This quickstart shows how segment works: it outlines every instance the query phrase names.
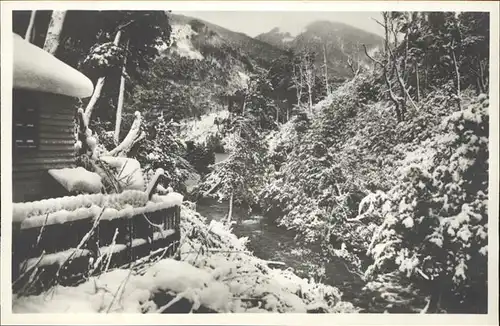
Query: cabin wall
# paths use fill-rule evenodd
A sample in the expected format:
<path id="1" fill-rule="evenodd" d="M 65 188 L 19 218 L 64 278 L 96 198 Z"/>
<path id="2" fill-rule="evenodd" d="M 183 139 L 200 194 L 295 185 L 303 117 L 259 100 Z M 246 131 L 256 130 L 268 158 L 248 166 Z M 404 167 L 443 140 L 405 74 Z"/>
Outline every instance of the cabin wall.
<path id="1" fill-rule="evenodd" d="M 74 99 L 66 96 L 32 92 L 27 91 L 24 96 L 36 96 L 38 108 L 38 127 L 38 143 L 36 148 L 19 151 L 13 148 L 13 202 L 31 201 L 46 198 L 60 196 L 62 192 L 61 187 L 48 174 L 47 170 L 76 166 L 74 146 L 75 141 L 74 130 Z M 14 101 L 14 110 L 16 109 Z"/>

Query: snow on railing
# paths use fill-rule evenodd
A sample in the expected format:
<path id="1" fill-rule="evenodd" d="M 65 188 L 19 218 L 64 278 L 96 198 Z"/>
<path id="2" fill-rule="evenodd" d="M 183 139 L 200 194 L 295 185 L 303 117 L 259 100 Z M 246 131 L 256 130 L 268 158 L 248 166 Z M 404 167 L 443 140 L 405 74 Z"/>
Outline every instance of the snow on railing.
<path id="1" fill-rule="evenodd" d="M 119 194 L 94 194 L 45 199 L 40 201 L 21 203 L 14 203 L 12 219 L 13 222 L 24 222 L 25 219 L 37 216 L 44 216 L 48 214 L 57 213 L 61 211 L 67 211 L 54 215 L 55 222 L 63 223 L 75 219 L 81 219 L 90 217 L 85 214 L 93 214 L 102 207 L 108 210 L 106 214 L 113 215 L 113 211 L 120 216 L 130 212 L 125 209 L 131 209 L 138 214 L 147 213 L 166 208 L 182 204 L 183 195 L 173 192 L 164 196 L 154 195 L 148 201 L 148 196 L 145 192 L 137 190 L 127 190 Z M 63 215 L 71 212 L 78 216 L 58 217 L 58 215 Z M 25 222 L 29 224 L 32 222 Z M 54 224 L 49 222 L 48 224 Z"/>
<path id="2" fill-rule="evenodd" d="M 18 288 L 34 277 L 33 273 L 38 275 L 35 279 L 40 280 L 42 284 L 37 287 L 37 291 L 42 291 L 44 287 L 59 281 L 60 274 L 77 272 L 83 275 L 133 263 L 135 260 L 149 256 L 153 251 L 163 256 L 173 256 L 179 246 L 180 234 L 180 207 L 184 197 L 180 194 L 171 192 L 166 195 L 153 195 L 149 201 L 146 192 L 130 190 L 119 194 L 94 194 L 57 198 L 25 203 L 14 203 L 13 215 L 13 278 Z"/>

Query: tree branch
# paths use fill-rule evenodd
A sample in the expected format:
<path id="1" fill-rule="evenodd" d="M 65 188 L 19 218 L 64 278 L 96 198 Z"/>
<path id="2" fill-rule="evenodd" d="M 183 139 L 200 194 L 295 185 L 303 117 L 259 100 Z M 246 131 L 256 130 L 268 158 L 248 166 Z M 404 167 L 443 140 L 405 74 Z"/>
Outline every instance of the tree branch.
<path id="1" fill-rule="evenodd" d="M 382 27 L 385 28 L 384 24 L 382 23 L 378 20 L 372 17 L 372 21 L 373 20 Z"/>
<path id="2" fill-rule="evenodd" d="M 455 70 L 456 80 L 456 91 L 457 101 L 459 109 L 461 109 L 461 99 L 460 80 L 460 74 L 456 57 L 454 49 L 455 42 L 453 39 L 450 49 L 450 53 L 451 51 L 454 66 Z"/>
<path id="3" fill-rule="evenodd" d="M 353 77 L 356 77 L 358 74 L 360 70 L 360 68 L 359 61 L 356 69 L 354 69 L 354 63 L 351 57 L 349 55 L 347 61 L 347 62 L 353 74 Z"/>
<path id="4" fill-rule="evenodd" d="M 400 103 L 402 99 L 396 96 L 392 88 L 392 85 L 388 77 L 386 64 L 384 64 L 380 61 L 374 58 L 368 54 L 365 43 L 363 45 L 364 51 L 367 57 L 373 61 L 381 66 L 383 70 L 383 74 L 386 85 L 389 91 L 389 94 L 392 102 L 394 103 L 399 122 L 403 119 L 403 118 L 401 114 L 402 113 L 400 109 Z"/>
<path id="5" fill-rule="evenodd" d="M 363 46 L 365 54 L 369 59 L 378 64 L 383 68 L 386 66 L 380 61 L 376 59 L 369 55 L 365 44 L 363 44 Z"/>
<path id="6" fill-rule="evenodd" d="M 142 120 L 141 114 L 136 111 L 135 114 L 135 119 L 127 135 L 123 141 L 116 147 L 107 154 L 113 156 L 117 156 L 125 154 L 132 148 L 134 144 L 145 137 L 144 132 L 141 132 L 140 128 Z"/>
<path id="7" fill-rule="evenodd" d="M 126 71 L 127 57 L 127 53 L 129 45 L 129 41 L 127 41 L 126 49 L 120 79 L 120 84 L 118 101 L 117 106 L 115 126 L 114 135 L 114 141 L 116 146 L 119 142 L 119 138 L 122 118 L 122 114 L 124 102 L 125 80 Z"/>

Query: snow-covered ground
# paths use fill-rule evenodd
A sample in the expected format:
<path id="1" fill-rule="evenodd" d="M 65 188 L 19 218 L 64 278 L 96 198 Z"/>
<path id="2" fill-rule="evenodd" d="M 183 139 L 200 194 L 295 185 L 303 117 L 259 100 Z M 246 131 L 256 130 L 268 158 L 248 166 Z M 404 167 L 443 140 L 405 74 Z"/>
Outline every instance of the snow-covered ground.
<path id="1" fill-rule="evenodd" d="M 171 291 L 200 304 L 215 310 L 229 311 L 230 295 L 229 290 L 220 282 L 214 281 L 210 273 L 204 270 L 194 267 L 188 263 L 171 259 L 163 259 L 155 264 L 151 265 L 143 275 L 135 275 L 132 270 L 122 269 L 116 269 L 98 276 L 92 277 L 86 282 L 75 287 L 69 287 L 57 286 L 51 290 L 54 294 L 15 298 L 13 304 L 13 311 L 17 313 L 30 312 L 50 313 L 57 312 L 120 312 L 135 313 L 156 312 L 159 308 L 152 300 L 155 293 Z"/>
<path id="2" fill-rule="evenodd" d="M 36 312 L 50 313 L 61 312 L 83 312 L 104 313 L 108 312 L 147 313 L 161 312 L 180 299 L 186 299 L 192 303 L 192 310 L 196 310 L 201 306 L 220 312 L 303 312 L 320 310 L 326 312 L 356 312 L 357 310 L 349 303 L 341 301 L 341 294 L 336 288 L 300 278 L 288 270 L 273 269 L 246 249 L 246 238 L 237 238 L 226 225 L 212 220 L 208 226 L 203 217 L 188 207 L 183 207 L 181 221 L 182 238 L 180 247 L 182 260 L 164 259 L 140 267 L 141 272 L 135 272 L 130 269 L 117 269 L 89 278 L 86 282 L 74 287 L 56 286 L 45 293 L 31 296 L 13 297 L 13 311 L 17 313 Z M 166 303 L 155 300 L 161 292 L 171 295 L 174 299 Z"/>
<path id="3" fill-rule="evenodd" d="M 172 49 L 178 54 L 182 57 L 186 57 L 195 60 L 201 60 L 204 58 L 202 54 L 194 48 L 189 38 L 197 32 L 193 31 L 190 25 L 186 24 L 186 25 L 172 25 L 171 41 L 173 41 L 175 45 Z"/>
<path id="4" fill-rule="evenodd" d="M 181 123 L 181 137 L 186 141 L 193 141 L 197 143 L 205 143 L 208 137 L 216 135 L 218 131 L 218 127 L 215 123 L 215 119 L 221 121 L 229 116 L 229 112 L 226 110 L 221 110 L 203 115 L 200 120 L 194 119 L 186 120 Z"/>

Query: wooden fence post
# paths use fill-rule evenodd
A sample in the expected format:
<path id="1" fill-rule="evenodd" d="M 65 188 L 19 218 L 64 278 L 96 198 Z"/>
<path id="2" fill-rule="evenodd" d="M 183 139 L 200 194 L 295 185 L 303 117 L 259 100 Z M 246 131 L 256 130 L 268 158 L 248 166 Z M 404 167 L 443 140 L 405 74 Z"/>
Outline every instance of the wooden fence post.
<path id="1" fill-rule="evenodd" d="M 179 260 L 181 260 L 180 246 L 181 232 L 180 227 L 181 209 L 180 205 L 176 206 L 175 205 L 174 222 L 174 228 L 176 236 L 174 240 L 175 241 L 177 241 L 177 245 L 175 245 L 175 251 L 173 252 L 177 251 L 178 253 L 177 257 L 175 257 Z"/>
<path id="2" fill-rule="evenodd" d="M 134 258 L 133 251 L 132 242 L 134 238 L 134 222 L 133 224 L 134 219 L 130 217 L 127 221 L 128 236 L 128 240 L 126 244 L 127 248 L 127 256 L 128 266 L 132 266 L 132 265 Z"/>

